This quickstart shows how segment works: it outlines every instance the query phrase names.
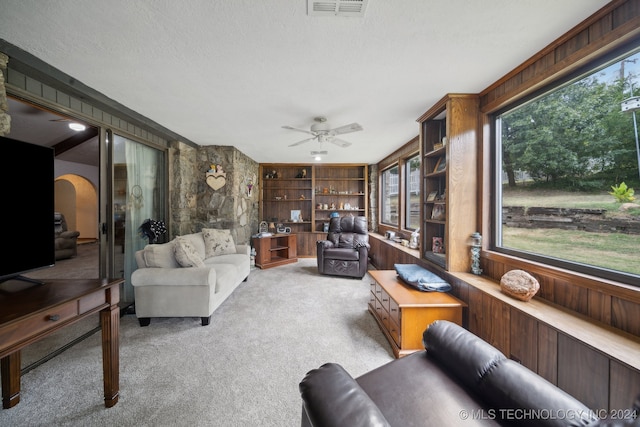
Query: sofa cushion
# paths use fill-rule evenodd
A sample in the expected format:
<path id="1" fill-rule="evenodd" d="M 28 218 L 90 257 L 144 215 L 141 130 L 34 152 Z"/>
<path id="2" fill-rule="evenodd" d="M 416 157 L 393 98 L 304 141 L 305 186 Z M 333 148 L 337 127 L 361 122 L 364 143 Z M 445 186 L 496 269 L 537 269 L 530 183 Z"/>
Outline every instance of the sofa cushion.
<path id="1" fill-rule="evenodd" d="M 180 237 L 188 241 L 191 245 L 196 251 L 200 257 L 200 258 L 204 260 L 206 256 L 205 245 L 203 235 L 201 231 L 196 233 L 188 234 L 181 235 Z"/>
<path id="2" fill-rule="evenodd" d="M 190 241 L 186 239 L 181 237 L 176 237 L 174 245 L 174 252 L 176 260 L 181 267 L 206 267 L 202 259 L 193 245 Z"/>
<path id="3" fill-rule="evenodd" d="M 390 362 L 355 379 L 381 411 L 392 426 L 441 426 L 451 427 L 496 426 L 500 424 L 485 413 L 483 419 L 466 419 L 463 414 L 481 414 L 485 404 L 480 398 L 470 392 L 450 373 L 442 369 L 440 365 L 423 351 L 419 351 Z"/>
<path id="4" fill-rule="evenodd" d="M 175 259 L 174 252 L 174 241 L 162 244 L 149 244 L 145 246 L 143 255 L 147 267 L 166 268 L 176 268 L 180 267 Z"/>
<path id="5" fill-rule="evenodd" d="M 202 233 L 205 245 L 205 258 L 228 254 L 232 254 L 236 253 L 235 243 L 231 235 L 230 230 L 212 229 L 202 229 Z"/>

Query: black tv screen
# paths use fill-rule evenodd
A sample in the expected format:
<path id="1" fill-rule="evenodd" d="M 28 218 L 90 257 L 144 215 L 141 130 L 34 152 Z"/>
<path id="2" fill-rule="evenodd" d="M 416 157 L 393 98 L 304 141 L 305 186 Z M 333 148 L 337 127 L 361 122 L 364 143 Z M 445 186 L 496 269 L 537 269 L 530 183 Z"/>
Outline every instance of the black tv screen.
<path id="1" fill-rule="evenodd" d="M 54 152 L 52 148 L 0 137 L 0 149 L 2 153 L 0 172 L 0 198 L 2 205 L 0 209 L 1 233 L 4 250 L 0 259 L 0 282 L 30 271 L 55 265 L 54 230 Z"/>

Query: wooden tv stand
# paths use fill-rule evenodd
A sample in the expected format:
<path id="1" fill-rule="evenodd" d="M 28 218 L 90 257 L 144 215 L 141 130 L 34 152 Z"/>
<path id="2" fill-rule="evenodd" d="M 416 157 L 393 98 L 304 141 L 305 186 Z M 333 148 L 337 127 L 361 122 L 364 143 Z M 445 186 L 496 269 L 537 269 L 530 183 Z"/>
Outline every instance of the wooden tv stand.
<path id="1" fill-rule="evenodd" d="M 11 408 L 20 402 L 21 349 L 45 337 L 54 332 L 94 313 L 99 312 L 102 331 L 103 374 L 105 407 L 112 407 L 118 402 L 119 394 L 119 321 L 120 317 L 119 300 L 120 286 L 125 279 L 103 279 L 49 280 L 45 279 L 43 284 L 30 286 L 21 290 L 0 292 L 0 360 L 3 409 Z"/>
<path id="2" fill-rule="evenodd" d="M 395 270 L 371 270 L 367 272 L 372 276 L 375 282 L 371 284 L 371 292 L 368 307 L 390 344 L 396 358 L 404 356 L 424 349 L 422 342 L 423 333 L 429 324 L 436 320 L 448 320 L 461 325 L 462 321 L 462 309 L 466 304 L 449 294 L 440 292 L 422 292 L 402 283 L 398 278 Z"/>

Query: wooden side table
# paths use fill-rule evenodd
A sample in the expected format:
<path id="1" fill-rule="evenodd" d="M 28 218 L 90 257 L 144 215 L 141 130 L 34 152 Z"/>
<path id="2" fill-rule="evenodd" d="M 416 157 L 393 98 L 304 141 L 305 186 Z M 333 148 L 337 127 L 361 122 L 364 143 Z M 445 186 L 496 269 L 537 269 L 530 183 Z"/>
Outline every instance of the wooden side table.
<path id="1" fill-rule="evenodd" d="M 402 283 L 398 278 L 395 270 L 373 270 L 369 271 L 375 282 L 371 284 L 371 292 L 368 307 L 390 344 L 395 357 L 398 358 L 414 352 L 424 350 L 422 339 L 423 333 L 429 324 L 436 320 L 448 320 L 461 325 L 462 321 L 462 309 L 467 305 L 448 293 L 436 292 L 421 292 Z"/>
<path id="2" fill-rule="evenodd" d="M 297 262 L 297 238 L 295 234 L 273 234 L 275 235 L 256 238 L 252 239 L 253 246 L 256 250 L 256 258 L 255 262 L 256 266 L 262 269 L 270 268 L 286 264 Z"/>

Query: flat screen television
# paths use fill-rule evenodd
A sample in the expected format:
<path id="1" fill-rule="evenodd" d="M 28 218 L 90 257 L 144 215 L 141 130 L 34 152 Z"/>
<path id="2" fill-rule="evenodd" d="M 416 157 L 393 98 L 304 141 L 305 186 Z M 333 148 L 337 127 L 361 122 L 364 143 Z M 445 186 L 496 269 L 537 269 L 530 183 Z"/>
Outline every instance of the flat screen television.
<path id="1" fill-rule="evenodd" d="M 15 278 L 24 279 L 19 275 L 38 269 L 55 265 L 54 230 L 54 151 L 51 147 L 40 146 L 0 136 L 0 148 L 2 155 L 0 174 L 0 219 L 3 250 L 0 259 L 0 282 Z"/>

